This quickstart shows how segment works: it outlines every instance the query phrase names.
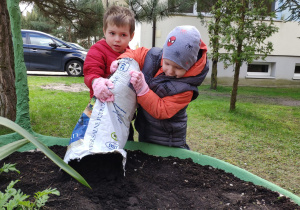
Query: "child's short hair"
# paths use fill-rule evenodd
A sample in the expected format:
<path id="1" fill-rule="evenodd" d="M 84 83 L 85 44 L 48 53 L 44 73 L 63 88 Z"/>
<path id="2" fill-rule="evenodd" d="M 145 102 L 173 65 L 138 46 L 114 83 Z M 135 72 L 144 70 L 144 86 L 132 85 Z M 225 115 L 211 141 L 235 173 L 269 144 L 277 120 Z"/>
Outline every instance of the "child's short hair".
<path id="1" fill-rule="evenodd" d="M 129 8 L 118 6 L 110 6 L 106 11 L 103 18 L 103 25 L 104 31 L 106 31 L 108 24 L 116 25 L 117 27 L 129 25 L 130 29 L 130 34 L 133 34 L 135 30 L 135 19 L 134 14 Z"/>

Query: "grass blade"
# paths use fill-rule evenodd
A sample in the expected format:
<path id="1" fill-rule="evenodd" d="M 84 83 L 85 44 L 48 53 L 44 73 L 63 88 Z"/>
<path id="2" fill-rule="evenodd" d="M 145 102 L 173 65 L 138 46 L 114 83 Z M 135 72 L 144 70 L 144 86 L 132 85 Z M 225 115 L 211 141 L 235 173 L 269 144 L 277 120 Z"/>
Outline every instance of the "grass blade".
<path id="1" fill-rule="evenodd" d="M 45 145 L 37 139 L 31 134 L 23 128 L 17 124 L 10 120 L 2 117 L 0 117 L 0 125 L 3 125 L 17 132 L 21 135 L 27 139 L 38 148 L 50 159 L 58 166 L 63 170 L 74 178 L 82 184 L 90 188 L 91 188 L 84 178 L 70 166 L 67 164 L 57 155 Z"/>

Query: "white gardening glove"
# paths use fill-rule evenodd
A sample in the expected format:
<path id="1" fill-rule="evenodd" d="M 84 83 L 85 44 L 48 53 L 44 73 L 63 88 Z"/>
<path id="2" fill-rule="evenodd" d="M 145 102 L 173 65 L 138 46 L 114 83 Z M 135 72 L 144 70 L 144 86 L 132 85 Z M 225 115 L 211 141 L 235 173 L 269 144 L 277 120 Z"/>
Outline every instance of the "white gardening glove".
<path id="1" fill-rule="evenodd" d="M 144 75 L 142 72 L 132 71 L 130 71 L 131 78 L 130 81 L 134 88 L 137 94 L 137 96 L 142 96 L 146 94 L 149 90 L 149 87 L 145 80 Z"/>
<path id="2" fill-rule="evenodd" d="M 117 69 L 119 64 L 118 61 L 118 60 L 116 60 L 112 62 L 110 67 L 110 71 L 112 75 Z"/>
<path id="3" fill-rule="evenodd" d="M 102 102 L 110 101 L 114 101 L 114 96 L 112 92 L 108 89 L 112 89 L 114 86 L 114 85 L 110 80 L 100 77 L 101 78 L 94 79 L 92 86 L 94 93 L 94 94 L 98 100 L 99 99 Z"/>

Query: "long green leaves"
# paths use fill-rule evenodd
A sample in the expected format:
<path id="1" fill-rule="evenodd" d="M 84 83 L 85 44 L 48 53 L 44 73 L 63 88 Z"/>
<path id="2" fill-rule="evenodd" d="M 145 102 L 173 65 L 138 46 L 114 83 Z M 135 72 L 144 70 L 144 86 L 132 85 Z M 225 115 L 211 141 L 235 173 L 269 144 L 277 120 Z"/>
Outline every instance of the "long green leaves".
<path id="1" fill-rule="evenodd" d="M 17 124 L 8 119 L 1 117 L 0 118 L 0 125 L 3 125 L 17 132 L 21 135 L 27 139 L 20 140 L 12 143 L 11 143 L 0 148 L 0 159 L 2 159 L 8 155 L 16 151 L 16 150 L 24 145 L 30 141 L 33 144 L 38 148 L 50 159 L 58 166 L 82 184 L 90 188 L 91 188 L 84 178 L 71 167 L 67 164 L 58 156 L 51 150 L 45 145 L 37 139 L 31 134 L 23 128 Z M 7 152 L 4 151 L 7 150 Z"/>
<path id="2" fill-rule="evenodd" d="M 1 147 L 0 148 L 0 160 L 1 160 L 8 156 L 26 144 L 30 142 L 30 141 L 26 139 L 21 139 L 23 140 L 19 140 L 3 146 Z M 1 121 L 0 123 L 1 125 Z"/>

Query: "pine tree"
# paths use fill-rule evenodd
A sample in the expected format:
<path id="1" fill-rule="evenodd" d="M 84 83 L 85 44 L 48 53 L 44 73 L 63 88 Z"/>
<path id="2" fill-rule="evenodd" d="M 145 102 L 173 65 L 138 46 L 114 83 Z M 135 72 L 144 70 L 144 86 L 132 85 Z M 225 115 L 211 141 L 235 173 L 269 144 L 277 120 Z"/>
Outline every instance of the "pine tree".
<path id="1" fill-rule="evenodd" d="M 166 2 L 162 0 L 145 0 L 147 1 L 141 0 L 126 0 L 127 3 L 133 11 L 134 12 L 136 21 L 141 22 L 152 23 L 153 30 L 152 33 L 152 47 L 155 47 L 156 22 L 165 18 L 167 18 L 175 14 L 181 13 L 194 6 L 195 0 L 168 0 L 168 1 L 167 5 Z"/>

